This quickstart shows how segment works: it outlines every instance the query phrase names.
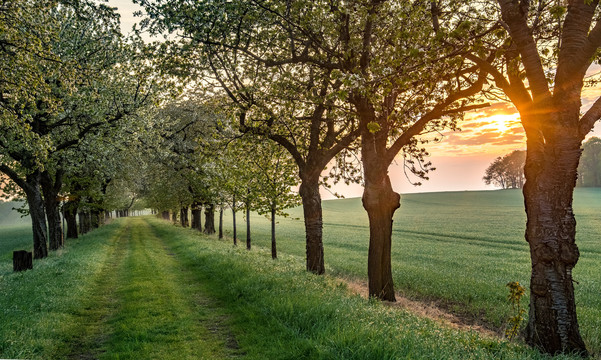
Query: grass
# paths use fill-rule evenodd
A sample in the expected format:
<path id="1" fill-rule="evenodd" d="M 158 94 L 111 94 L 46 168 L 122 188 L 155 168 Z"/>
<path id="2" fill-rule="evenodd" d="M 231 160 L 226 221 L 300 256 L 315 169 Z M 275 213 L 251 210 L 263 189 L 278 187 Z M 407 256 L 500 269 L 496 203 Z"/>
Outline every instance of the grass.
<path id="1" fill-rule="evenodd" d="M 26 227 L 0 228 L 0 357 L 9 358 L 135 358 L 226 358 L 230 357 L 288 359 L 297 358 L 350 359 L 423 358 L 456 359 L 473 358 L 536 359 L 545 357 L 523 346 L 446 328 L 437 323 L 354 296 L 336 278 L 315 276 L 304 271 L 304 228 L 302 219 L 281 219 L 278 228 L 279 260 L 271 261 L 269 249 L 269 223 L 264 217 L 252 215 L 253 252 L 231 247 L 231 240 L 221 241 L 153 219 L 124 219 L 69 243 L 67 249 L 33 264 L 35 270 L 13 275 L 9 251 L 29 245 Z M 517 280 L 528 286 L 529 270 L 528 248 L 523 238 L 525 217 L 519 192 L 511 191 L 405 195 L 394 222 L 393 267 L 396 288 L 411 298 L 434 300 L 456 312 L 483 319 L 502 329 L 510 313 L 505 283 Z M 577 189 L 575 202 L 581 258 L 574 272 L 581 331 L 589 348 L 599 357 L 601 337 L 600 274 L 596 260 L 600 251 L 598 220 L 601 190 Z M 367 219 L 358 198 L 324 202 L 324 241 L 327 270 L 330 275 L 362 280 L 366 279 Z M 301 209 L 293 209 L 293 217 L 301 217 Z M 245 227 L 240 225 L 239 237 L 243 240 Z M 224 223 L 231 227 L 229 212 Z"/>
<path id="2" fill-rule="evenodd" d="M 528 287 L 530 274 L 529 249 L 524 239 L 525 217 L 520 190 L 460 192 L 403 195 L 400 209 L 396 211 L 393 229 L 392 267 L 396 289 L 408 297 L 420 300 L 432 300 L 449 309 L 464 316 L 481 319 L 502 331 L 511 313 L 506 283 L 516 280 Z M 601 209 L 601 189 L 578 189 L 575 193 L 574 207 L 578 223 L 577 241 L 581 251 L 581 258 L 574 271 L 578 311 L 581 331 L 587 345 L 597 356 L 601 354 L 601 282 L 598 260 L 601 249 L 598 239 L 601 235 L 598 215 Z M 362 280 L 367 278 L 368 219 L 359 199 L 324 201 L 324 249 L 327 272 L 334 275 Z M 305 250 L 302 209 L 291 210 L 291 218 L 280 219 L 277 231 L 279 252 L 304 257 Z M 270 244 L 269 222 L 263 216 L 251 215 L 253 246 L 268 248 Z M 228 211 L 224 220 L 227 232 L 231 234 L 231 215 Z M 239 237 L 245 238 L 245 226 L 238 225 Z M 525 306 L 530 302 L 527 295 L 522 301 Z"/>

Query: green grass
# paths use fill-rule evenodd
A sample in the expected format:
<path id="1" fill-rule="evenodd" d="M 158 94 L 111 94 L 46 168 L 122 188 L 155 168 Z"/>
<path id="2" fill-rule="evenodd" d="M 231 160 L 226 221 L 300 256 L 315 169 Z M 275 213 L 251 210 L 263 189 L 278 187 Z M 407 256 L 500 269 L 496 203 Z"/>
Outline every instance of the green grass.
<path id="1" fill-rule="evenodd" d="M 66 249 L 34 263 L 34 271 L 12 274 L 11 251 L 30 247 L 31 231 L 27 226 L 0 227 L 0 358 L 203 358 L 298 359 L 380 359 L 415 358 L 434 359 L 545 358 L 522 345 L 484 338 L 477 334 L 453 330 L 434 322 L 354 296 L 335 277 L 365 280 L 368 237 L 367 218 L 358 198 L 324 202 L 324 239 L 327 273 L 333 276 L 319 277 L 304 272 L 304 229 L 301 209 L 293 209 L 294 219 L 281 219 L 278 228 L 279 260 L 271 261 L 269 249 L 269 222 L 263 217 L 252 215 L 253 252 L 231 247 L 231 239 L 221 241 L 153 219 L 122 219 L 67 244 Z M 405 195 L 395 217 L 393 245 L 393 270 L 397 289 L 411 298 L 433 300 L 459 313 L 480 318 L 502 329 L 510 312 L 505 283 L 517 280 L 527 285 L 529 276 L 528 246 L 523 239 L 525 217 L 519 191 L 495 191 Z M 575 200 L 581 258 L 574 272 L 581 331 L 590 350 L 599 356 L 601 347 L 601 274 L 598 269 L 601 191 L 594 189 L 577 189 Z M 245 235 L 241 220 L 238 227 L 241 240 Z M 231 228 L 230 213 L 226 213 L 225 224 Z"/>
<path id="2" fill-rule="evenodd" d="M 529 248 L 524 239 L 525 219 L 522 196 L 519 190 L 459 192 L 403 195 L 400 209 L 396 211 L 393 229 L 392 268 L 396 289 L 412 299 L 433 300 L 455 312 L 472 318 L 483 319 L 493 327 L 503 331 L 512 309 L 506 299 L 508 294 L 505 284 L 515 280 L 528 286 L 530 274 Z M 577 242 L 581 251 L 581 258 L 574 271 L 574 277 L 580 283 L 575 285 L 581 332 L 588 346 L 597 356 L 601 355 L 601 274 L 597 263 L 601 250 L 600 238 L 601 189 L 576 189 L 574 205 L 578 224 Z M 367 276 L 367 252 L 369 236 L 368 220 L 359 198 L 324 201 L 324 248 L 327 273 L 365 281 Z M 301 208 L 291 210 L 292 218 L 280 219 L 277 234 L 279 252 L 303 257 L 305 253 L 304 230 Z M 269 221 L 263 217 L 254 214 L 251 218 L 253 246 L 268 248 L 270 244 Z M 231 214 L 227 212 L 224 221 L 227 231 L 231 234 Z M 245 239 L 245 227 L 240 219 L 238 238 Z M 522 301 L 526 307 L 529 301 L 527 295 Z"/>
<path id="3" fill-rule="evenodd" d="M 316 276 L 304 271 L 304 262 L 297 256 L 283 255 L 276 261 L 270 260 L 268 250 L 262 249 L 249 252 L 214 239 L 203 240 L 191 230 L 173 227 L 157 220 L 150 220 L 155 232 L 168 243 L 174 253 L 181 257 L 181 264 L 195 274 L 197 282 L 205 285 L 207 293 L 217 300 L 229 314 L 230 325 L 246 357 L 250 359 L 491 359 L 534 359 L 543 357 L 531 349 L 506 342 L 482 337 L 474 332 L 462 332 L 445 327 L 431 320 L 420 318 L 404 311 L 390 308 L 377 301 L 369 301 L 351 293 L 345 285 L 331 277 Z"/>

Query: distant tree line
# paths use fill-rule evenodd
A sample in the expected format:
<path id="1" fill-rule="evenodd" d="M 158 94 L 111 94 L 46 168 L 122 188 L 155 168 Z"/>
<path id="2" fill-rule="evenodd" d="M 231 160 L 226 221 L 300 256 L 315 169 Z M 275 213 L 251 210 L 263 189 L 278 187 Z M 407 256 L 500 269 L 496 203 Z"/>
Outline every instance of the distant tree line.
<path id="1" fill-rule="evenodd" d="M 492 184 L 500 187 L 503 189 L 518 188 L 522 188 L 525 180 L 524 173 L 524 167 L 526 156 L 526 151 L 520 150 L 514 150 L 514 151 L 502 157 L 497 157 L 489 166 L 486 170 L 483 178 L 484 182 L 488 185 Z"/>
<path id="2" fill-rule="evenodd" d="M 526 157 L 526 151 L 520 150 L 515 150 L 501 157 L 497 157 L 489 166 L 486 170 L 483 180 L 487 185 L 491 184 L 499 187 L 503 189 L 510 189 L 523 188 L 525 179 L 524 174 L 524 168 Z M 577 187 L 601 187 L 601 138 L 593 137 L 583 143 L 582 147 L 583 151 L 578 168 L 578 176 Z"/>

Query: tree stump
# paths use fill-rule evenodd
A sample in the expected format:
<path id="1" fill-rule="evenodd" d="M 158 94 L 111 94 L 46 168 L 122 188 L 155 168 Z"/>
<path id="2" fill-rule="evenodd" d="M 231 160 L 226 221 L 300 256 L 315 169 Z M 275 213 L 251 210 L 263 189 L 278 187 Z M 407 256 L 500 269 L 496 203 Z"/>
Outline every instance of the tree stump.
<path id="1" fill-rule="evenodd" d="M 13 268 L 15 272 L 23 271 L 29 269 L 33 269 L 32 253 L 25 250 L 18 251 L 13 251 Z"/>

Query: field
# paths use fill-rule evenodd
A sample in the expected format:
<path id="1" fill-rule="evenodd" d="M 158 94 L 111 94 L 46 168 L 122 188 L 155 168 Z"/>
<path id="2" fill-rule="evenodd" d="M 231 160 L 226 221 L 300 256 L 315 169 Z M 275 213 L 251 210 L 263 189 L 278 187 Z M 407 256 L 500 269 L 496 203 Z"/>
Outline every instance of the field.
<path id="1" fill-rule="evenodd" d="M 317 277 L 303 272 L 304 244 L 302 210 L 293 208 L 290 218 L 280 219 L 277 231 L 280 259 L 274 262 L 269 258 L 269 220 L 257 215 L 251 216 L 253 251 L 231 248 L 231 239 L 220 241 L 149 218 L 122 219 L 68 244 L 68 248 L 34 264 L 35 270 L 13 275 L 10 258 L 12 250 L 31 247 L 27 222 L 9 226 L 0 219 L 0 304 L 0 358 L 154 358 L 232 358 L 352 358 L 361 359 L 408 358 L 540 358 L 536 353 L 519 344 L 458 330 L 355 296 L 338 279 L 343 278 L 359 283 L 366 281 L 367 219 L 359 199 L 324 201 L 324 243 L 328 277 Z M 393 269 L 396 289 L 404 296 L 424 302 L 431 302 L 470 321 L 482 322 L 489 328 L 502 333 L 510 313 L 505 283 L 516 280 L 528 286 L 529 270 L 528 248 L 523 238 L 525 217 L 519 191 L 494 191 L 405 195 L 395 218 L 393 240 Z M 599 358 L 601 351 L 601 275 L 596 258 L 600 252 L 601 190 L 577 189 L 575 200 L 581 258 L 574 272 L 581 330 L 589 349 Z M 239 240 L 245 239 L 243 219 L 239 213 Z M 231 213 L 224 218 L 226 229 L 231 229 Z"/>

